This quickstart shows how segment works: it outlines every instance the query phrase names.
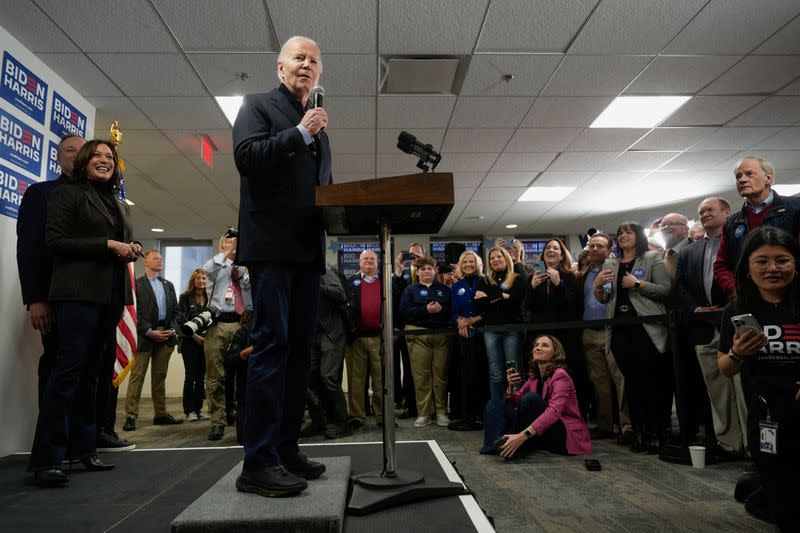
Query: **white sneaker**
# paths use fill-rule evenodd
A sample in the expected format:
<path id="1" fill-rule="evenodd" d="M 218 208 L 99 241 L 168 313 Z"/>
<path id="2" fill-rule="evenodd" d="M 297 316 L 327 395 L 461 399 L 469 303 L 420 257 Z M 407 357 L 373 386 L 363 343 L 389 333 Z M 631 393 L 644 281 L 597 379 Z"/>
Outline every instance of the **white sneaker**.
<path id="1" fill-rule="evenodd" d="M 185 416 L 187 421 L 191 422 L 195 422 L 199 420 L 197 414 L 193 412 L 192 412 Z"/>
<path id="2" fill-rule="evenodd" d="M 415 421 L 413 425 L 417 428 L 420 428 L 428 426 L 432 424 L 432 420 L 430 416 L 419 416 Z"/>
<path id="3" fill-rule="evenodd" d="M 438 414 L 437 413 L 436 422 L 437 426 L 442 427 L 448 427 L 450 423 L 450 420 L 446 414 L 442 413 Z"/>
<path id="4" fill-rule="evenodd" d="M 197 413 L 196 413 L 198 420 L 204 421 L 206 420 L 210 420 L 210 416 L 206 413 L 201 411 Z"/>

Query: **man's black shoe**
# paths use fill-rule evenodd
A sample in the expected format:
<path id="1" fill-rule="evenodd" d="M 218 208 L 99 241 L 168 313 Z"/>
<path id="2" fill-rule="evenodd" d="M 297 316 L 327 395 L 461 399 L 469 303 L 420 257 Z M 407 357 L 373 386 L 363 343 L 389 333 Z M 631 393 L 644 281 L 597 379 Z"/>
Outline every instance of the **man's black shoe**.
<path id="1" fill-rule="evenodd" d="M 212 426 L 211 430 L 208 436 L 208 440 L 213 441 L 217 441 L 222 439 L 224 434 L 224 426 L 218 425 L 214 425 L 216 426 Z"/>
<path id="2" fill-rule="evenodd" d="M 226 425 L 228 426 L 232 426 L 236 423 L 236 419 L 237 415 L 236 411 L 228 411 L 230 412 L 226 412 Z"/>
<path id="3" fill-rule="evenodd" d="M 327 439 L 335 439 L 342 438 L 347 436 L 352 435 L 352 431 L 350 427 L 346 422 L 341 424 L 328 424 L 325 430 L 324 434 Z"/>
<path id="4" fill-rule="evenodd" d="M 170 414 L 166 414 L 155 417 L 153 421 L 154 425 L 175 425 L 183 423 L 183 419 L 176 419 Z"/>
<path id="5" fill-rule="evenodd" d="M 97 454 L 94 454 L 81 459 L 81 461 L 85 468 L 89 471 L 106 471 L 114 469 L 115 465 L 106 462 L 101 459 Z"/>
<path id="6" fill-rule="evenodd" d="M 300 431 L 300 437 L 307 438 L 323 434 L 325 431 L 325 424 L 322 422 L 315 422 L 313 421 L 303 427 Z"/>
<path id="7" fill-rule="evenodd" d="M 734 492 L 735 499 L 740 502 L 745 502 L 749 496 L 762 486 L 760 475 L 757 471 L 752 472 L 745 472 L 737 481 Z"/>
<path id="8" fill-rule="evenodd" d="M 351 418 L 348 423 L 351 429 L 354 430 L 358 429 L 364 426 L 365 421 L 359 418 Z"/>
<path id="9" fill-rule="evenodd" d="M 136 429 L 135 420 L 131 417 L 127 417 L 123 426 L 122 425 L 122 430 L 125 431 L 133 431 Z"/>
<path id="10" fill-rule="evenodd" d="M 475 431 L 483 429 L 483 424 L 479 421 L 472 419 L 467 418 L 465 419 L 452 420 L 448 426 L 448 429 L 454 431 Z"/>
<path id="11" fill-rule="evenodd" d="M 56 487 L 65 486 L 69 480 L 69 476 L 59 468 L 55 469 L 52 469 L 34 472 L 34 483 L 41 487 Z"/>
<path id="12" fill-rule="evenodd" d="M 416 418 L 417 416 L 418 415 L 412 413 L 410 409 L 406 409 L 400 413 L 396 416 L 396 418 L 401 419 L 405 419 Z"/>
<path id="13" fill-rule="evenodd" d="M 99 452 L 118 452 L 127 451 L 135 449 L 136 445 L 126 440 L 117 438 L 113 435 L 103 432 L 98 432 L 96 436 L 96 450 Z"/>
<path id="14" fill-rule="evenodd" d="M 757 518 L 772 523 L 776 522 L 769 506 L 769 500 L 763 486 L 757 489 L 751 494 L 747 498 L 744 506 L 746 511 Z"/>
<path id="15" fill-rule="evenodd" d="M 308 457 L 301 453 L 298 453 L 295 457 L 288 459 L 283 459 L 285 467 L 290 473 L 307 480 L 312 480 L 321 476 L 326 470 L 326 466 L 322 463 L 309 460 Z"/>
<path id="16" fill-rule="evenodd" d="M 260 471 L 250 472 L 243 470 L 241 474 L 237 479 L 236 484 L 237 489 L 241 492 L 246 492 L 255 493 L 267 497 L 286 497 L 298 494 L 307 488 L 308 484 L 305 480 L 291 473 L 282 465 L 272 465 Z"/>

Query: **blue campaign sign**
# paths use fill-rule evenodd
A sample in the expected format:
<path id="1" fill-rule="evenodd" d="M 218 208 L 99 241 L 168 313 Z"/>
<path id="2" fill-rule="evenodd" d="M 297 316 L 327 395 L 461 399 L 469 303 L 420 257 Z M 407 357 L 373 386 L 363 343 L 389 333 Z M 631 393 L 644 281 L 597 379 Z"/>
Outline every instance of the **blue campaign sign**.
<path id="1" fill-rule="evenodd" d="M 15 219 L 17 218 L 20 204 L 23 196 L 28 187 L 36 181 L 22 176 L 18 173 L 4 165 L 0 164 L 0 214 Z"/>
<path id="2" fill-rule="evenodd" d="M 43 147 L 43 136 L 26 124 L 0 108 L 0 157 L 37 176 L 40 176 Z"/>
<path id="3" fill-rule="evenodd" d="M 45 109 L 48 87 L 42 80 L 6 51 L 3 55 L 2 70 L 2 82 L 0 86 L 0 96 L 38 122 L 44 125 Z"/>
<path id="4" fill-rule="evenodd" d="M 54 91 L 50 124 L 50 131 L 59 137 L 63 137 L 67 135 L 75 134 L 85 138 L 86 130 L 86 116 L 56 91 Z"/>
<path id="5" fill-rule="evenodd" d="M 58 179 L 61 173 L 61 168 L 57 159 L 58 153 L 58 144 L 50 140 L 48 143 L 48 151 L 47 164 L 46 181 L 52 181 Z"/>

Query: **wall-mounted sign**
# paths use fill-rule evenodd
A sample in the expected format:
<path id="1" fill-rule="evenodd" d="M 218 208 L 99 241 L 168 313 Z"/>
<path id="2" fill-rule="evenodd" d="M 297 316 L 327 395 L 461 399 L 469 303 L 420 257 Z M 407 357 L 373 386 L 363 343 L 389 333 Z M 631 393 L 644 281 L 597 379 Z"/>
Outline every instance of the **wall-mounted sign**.
<path id="1" fill-rule="evenodd" d="M 44 125 L 48 86 L 36 75 L 6 51 L 3 55 L 2 70 L 2 82 L 0 86 L 0 96 L 32 118 Z"/>
<path id="2" fill-rule="evenodd" d="M 0 215 L 4 215 L 16 219 L 18 215 L 19 207 L 23 196 L 29 185 L 36 181 L 22 176 L 18 173 L 4 165 L 0 164 Z"/>
<path id="3" fill-rule="evenodd" d="M 0 108 L 0 157 L 14 164 L 36 176 L 40 176 L 43 146 L 43 136 L 31 127 Z"/>
<path id="4" fill-rule="evenodd" d="M 60 138 L 71 134 L 78 135 L 85 138 L 86 134 L 86 126 L 87 120 L 85 115 L 56 91 L 53 94 L 52 108 L 50 122 L 50 131 Z"/>
<path id="5" fill-rule="evenodd" d="M 50 140 L 48 143 L 46 180 L 51 181 L 55 180 L 61 175 L 61 168 L 57 159 L 58 153 L 58 144 Z"/>

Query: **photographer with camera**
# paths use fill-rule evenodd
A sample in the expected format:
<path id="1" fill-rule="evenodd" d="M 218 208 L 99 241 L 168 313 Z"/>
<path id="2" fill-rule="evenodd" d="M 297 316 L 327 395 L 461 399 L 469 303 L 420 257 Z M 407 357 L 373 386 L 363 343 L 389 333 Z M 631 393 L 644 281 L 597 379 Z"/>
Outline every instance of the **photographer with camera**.
<path id="1" fill-rule="evenodd" d="M 208 439 L 214 441 L 222 439 L 226 422 L 226 406 L 224 352 L 245 316 L 245 310 L 252 310 L 252 301 L 250 291 L 250 279 L 247 269 L 234 264 L 233 259 L 236 254 L 238 231 L 230 227 L 218 242 L 220 252 L 206 262 L 203 268 L 210 286 L 206 288 L 209 298 L 208 308 L 214 315 L 214 321 L 208 329 L 205 337 L 204 350 L 206 365 L 206 397 L 211 420 L 211 428 Z"/>
<path id="2" fill-rule="evenodd" d="M 179 310 L 181 329 L 179 337 L 179 350 L 183 358 L 185 371 L 185 377 L 183 391 L 183 407 L 186 420 L 192 422 L 209 419 L 208 415 L 202 412 L 204 397 L 205 363 L 204 348 L 205 340 L 204 336 L 211 322 L 211 316 L 208 310 L 208 299 L 206 293 L 207 280 L 203 268 L 198 268 L 193 271 L 189 279 L 186 291 L 179 296 Z"/>
<path id="3" fill-rule="evenodd" d="M 171 354 L 177 343 L 177 323 L 178 306 L 173 284 L 159 275 L 163 268 L 163 259 L 158 250 L 152 249 L 146 252 L 144 262 L 146 274 L 136 279 L 137 309 L 137 324 L 138 344 L 130 375 L 125 406 L 126 416 L 122 431 L 133 431 L 138 414 L 141 391 L 150 361 L 152 360 L 151 379 L 151 391 L 155 414 L 152 422 L 156 425 L 170 425 L 182 423 L 166 412 L 166 388 L 165 383 Z"/>

